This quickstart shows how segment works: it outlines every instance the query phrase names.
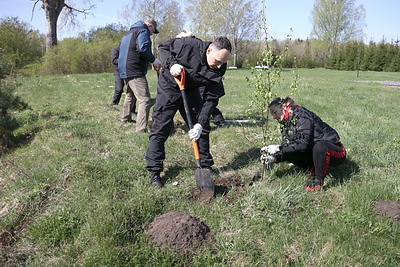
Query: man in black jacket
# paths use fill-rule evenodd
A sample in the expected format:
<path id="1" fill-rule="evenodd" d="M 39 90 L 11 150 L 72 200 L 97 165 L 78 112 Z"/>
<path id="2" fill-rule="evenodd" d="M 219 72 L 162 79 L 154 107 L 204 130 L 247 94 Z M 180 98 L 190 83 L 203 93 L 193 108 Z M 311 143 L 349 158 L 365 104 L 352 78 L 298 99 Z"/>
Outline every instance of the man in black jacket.
<path id="1" fill-rule="evenodd" d="M 225 37 L 218 37 L 212 42 L 206 42 L 194 37 L 184 37 L 171 39 L 159 45 L 159 52 L 163 66 L 158 82 L 156 103 L 153 108 L 153 123 L 149 137 L 149 146 L 146 154 L 147 170 L 151 172 L 151 183 L 160 187 L 162 186 L 160 174 L 163 170 L 163 162 L 165 158 L 165 149 L 164 144 L 173 129 L 173 119 L 178 109 L 183 116 L 185 114 L 180 90 L 174 79 L 174 76 L 179 76 L 183 69 L 186 73 L 186 83 L 185 85 L 194 124 L 193 128 L 189 130 L 189 137 L 193 140 L 198 140 L 201 160 L 201 167 L 205 168 L 210 167 L 214 164 L 212 156 L 209 150 L 209 135 L 210 131 L 209 118 L 217 104 L 220 96 L 220 84 L 225 73 L 227 62 L 230 56 L 231 50 L 231 42 Z"/>
<path id="2" fill-rule="evenodd" d="M 281 145 L 271 145 L 261 148 L 262 155 L 260 160 L 264 163 L 281 162 L 287 161 L 292 163 L 297 166 L 311 170 L 312 183 L 306 187 L 306 191 L 317 191 L 322 189 L 329 166 L 334 166 L 342 164 L 345 160 L 346 156 L 346 150 L 340 141 L 339 134 L 330 126 L 314 113 L 296 104 L 292 98 L 287 97 L 283 99 L 275 98 L 269 105 L 269 109 L 274 119 L 278 120 L 282 125 L 281 129 L 282 139 Z"/>
<path id="3" fill-rule="evenodd" d="M 124 36 L 121 40 L 118 61 L 118 68 L 121 79 L 124 79 L 127 86 L 127 91 L 122 114 L 122 123 L 131 121 L 132 101 L 136 97 L 138 108 L 136 122 L 136 132 L 147 132 L 147 127 L 150 108 L 150 93 L 146 76 L 148 62 L 152 63 L 155 68 L 157 68 L 162 64 L 153 54 L 151 50 L 151 43 L 150 35 L 158 33 L 157 24 L 153 19 L 148 19 L 144 21 L 139 21 L 133 24 L 128 32 Z"/>

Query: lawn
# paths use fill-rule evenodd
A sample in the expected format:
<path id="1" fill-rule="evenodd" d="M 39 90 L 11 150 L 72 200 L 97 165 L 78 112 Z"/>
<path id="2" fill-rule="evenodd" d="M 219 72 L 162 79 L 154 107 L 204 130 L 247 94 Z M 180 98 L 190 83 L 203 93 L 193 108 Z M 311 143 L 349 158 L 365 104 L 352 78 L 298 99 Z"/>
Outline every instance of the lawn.
<path id="1" fill-rule="evenodd" d="M 21 125 L 14 134 L 22 141 L 0 158 L 0 265 L 9 266 L 25 265 L 34 266 L 239 266 L 400 266 L 400 224 L 394 220 L 376 215 L 373 209 L 377 202 L 385 200 L 400 201 L 400 111 L 399 106 L 400 88 L 376 83 L 360 83 L 356 81 L 400 81 L 399 73 L 361 72 L 358 78 L 356 72 L 336 71 L 321 69 L 299 69 L 301 88 L 293 98 L 300 104 L 313 111 L 339 132 L 344 145 L 348 150 L 348 160 L 343 166 L 332 168 L 326 180 L 326 188 L 320 192 L 307 192 L 303 189 L 308 183 L 308 173 L 285 163 L 277 164 L 260 180 L 262 167 L 258 160 L 262 139 L 260 126 L 248 124 L 230 124 L 228 128 L 215 129 L 211 133 L 211 150 L 218 175 L 214 181 L 241 181 L 231 186 L 220 186 L 213 202 L 203 203 L 192 200 L 196 185 L 193 173 L 195 163 L 192 148 L 181 119 L 177 117 L 176 130 L 166 143 L 167 156 L 163 178 L 166 185 L 160 189 L 150 185 L 144 157 L 148 143 L 148 135 L 135 133 L 134 124 L 122 125 L 120 119 L 122 105 L 110 107 L 113 91 L 113 75 L 108 73 L 84 75 L 39 76 L 20 79 L 22 84 L 16 91 L 31 108 L 15 115 Z M 188 214 L 207 224 L 215 240 L 195 251 L 175 251 L 171 248 L 161 249 L 155 246 L 146 231 L 150 223 L 159 216 L 172 211 Z M 220 108 L 227 119 L 246 119 L 252 91 L 245 78 L 253 76 L 249 70 L 228 70 L 224 81 L 226 94 L 220 101 Z M 285 81 L 276 90 L 281 97 L 287 95 L 293 74 L 291 70 L 284 70 Z M 152 97 L 155 97 L 156 74 L 150 71 L 148 76 Z M 279 126 L 273 121 L 270 135 L 273 141 L 279 141 Z"/>

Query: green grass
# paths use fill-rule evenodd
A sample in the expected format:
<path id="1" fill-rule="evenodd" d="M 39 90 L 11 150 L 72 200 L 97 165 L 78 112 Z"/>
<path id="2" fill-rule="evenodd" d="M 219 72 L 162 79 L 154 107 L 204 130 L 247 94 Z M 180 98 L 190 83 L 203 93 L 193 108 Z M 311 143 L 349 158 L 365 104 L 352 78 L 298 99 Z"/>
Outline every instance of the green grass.
<path id="1" fill-rule="evenodd" d="M 400 266 L 400 226 L 390 220 L 374 216 L 373 205 L 380 200 L 400 200 L 399 166 L 400 114 L 398 106 L 400 88 L 383 86 L 375 83 L 357 83 L 356 80 L 399 80 L 398 73 L 361 72 L 358 79 L 355 72 L 300 69 L 301 88 L 295 98 L 297 102 L 315 112 L 338 131 L 348 151 L 348 161 L 344 166 L 332 168 L 324 192 L 306 193 L 304 188 L 308 182 L 306 173 L 284 163 L 275 166 L 263 181 L 257 180 L 242 191 L 233 188 L 224 196 L 219 195 L 211 206 L 191 202 L 186 199 L 195 185 L 193 174 L 195 166 L 192 149 L 186 133 L 177 132 L 166 142 L 167 158 L 165 165 L 166 186 L 161 189 L 150 186 L 144 158 L 148 143 L 148 136 L 135 134 L 134 127 L 120 125 L 121 105 L 115 107 L 109 106 L 113 92 L 113 74 L 49 76 L 25 78 L 17 92 L 31 107 L 16 116 L 22 126 L 14 133 L 23 141 L 0 159 L 0 233 L 8 232 L 13 236 L 7 246 L 1 248 L 0 265 L 61 266 L 130 266 L 134 265 L 155 266 L 282 266 L 286 265 L 309 266 Z M 217 169 L 222 177 L 238 176 L 247 181 L 260 176 L 259 150 L 262 141 L 260 127 L 235 125 L 228 128 L 215 130 L 211 134 L 211 149 Z M 205 248 L 199 253 L 176 254 L 154 248 L 145 233 L 146 226 L 156 217 L 170 211 L 184 212 L 205 221 L 215 235 L 216 242 L 213 248 Z M 225 81 L 226 95 L 220 102 L 220 108 L 228 120 L 246 118 L 252 91 L 244 77 L 252 77 L 249 70 L 233 70 L 227 72 Z M 281 97 L 288 93 L 293 73 L 289 70 L 284 72 L 286 79 L 279 90 Z M 148 76 L 152 94 L 155 98 L 156 75 L 152 71 Z M 272 122 L 273 135 L 278 141 L 279 135 L 277 123 Z M 234 205 L 227 199 L 235 199 Z"/>

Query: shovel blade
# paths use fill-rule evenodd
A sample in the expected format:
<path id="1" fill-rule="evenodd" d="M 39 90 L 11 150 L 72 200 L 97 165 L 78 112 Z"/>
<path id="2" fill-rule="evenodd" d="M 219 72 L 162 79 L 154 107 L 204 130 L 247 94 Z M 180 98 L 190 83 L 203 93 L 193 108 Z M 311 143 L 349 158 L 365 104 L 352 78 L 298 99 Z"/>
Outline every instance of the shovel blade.
<path id="1" fill-rule="evenodd" d="M 200 190 L 209 190 L 213 192 L 214 192 L 214 184 L 211 172 L 211 170 L 206 168 L 196 168 L 195 173 L 196 183 Z"/>

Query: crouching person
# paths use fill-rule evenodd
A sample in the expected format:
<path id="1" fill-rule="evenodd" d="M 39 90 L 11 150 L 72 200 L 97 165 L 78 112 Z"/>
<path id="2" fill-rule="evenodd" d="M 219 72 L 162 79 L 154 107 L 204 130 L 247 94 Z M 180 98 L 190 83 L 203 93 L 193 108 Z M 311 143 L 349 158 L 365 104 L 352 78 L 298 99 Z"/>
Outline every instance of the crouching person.
<path id="1" fill-rule="evenodd" d="M 278 145 L 269 145 L 261 149 L 262 155 L 260 160 L 264 163 L 269 163 L 288 162 L 311 171 L 312 183 L 306 187 L 306 191 L 317 191 L 322 189 L 329 166 L 336 166 L 341 164 L 345 161 L 346 155 L 346 148 L 340 143 L 340 138 L 337 132 L 314 113 L 299 105 L 295 104 L 294 100 L 288 96 L 284 99 L 280 98 L 275 98 L 269 105 L 269 110 L 272 115 L 281 125 L 282 144 Z"/>

